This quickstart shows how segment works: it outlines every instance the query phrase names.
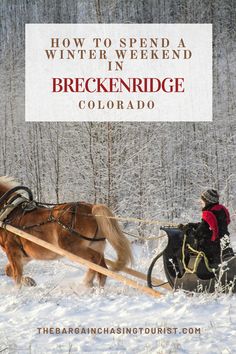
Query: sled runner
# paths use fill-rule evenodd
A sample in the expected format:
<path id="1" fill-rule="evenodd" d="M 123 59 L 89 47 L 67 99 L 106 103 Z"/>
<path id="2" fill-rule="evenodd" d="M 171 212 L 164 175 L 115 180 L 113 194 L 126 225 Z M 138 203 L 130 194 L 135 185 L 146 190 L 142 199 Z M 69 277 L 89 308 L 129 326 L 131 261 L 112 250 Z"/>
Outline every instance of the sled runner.
<path id="1" fill-rule="evenodd" d="M 158 259 L 163 258 L 164 269 L 167 280 L 171 287 L 175 289 L 183 289 L 189 291 L 193 291 L 200 292 L 204 291 L 209 292 L 213 292 L 220 287 L 221 292 L 236 292 L 236 257 L 225 258 L 223 257 L 221 265 L 210 265 L 204 253 L 194 248 L 194 243 L 192 238 L 185 235 L 183 231 L 177 228 L 169 227 L 162 227 L 161 229 L 168 235 L 168 243 L 165 249 L 153 259 L 148 271 L 147 279 L 149 287 L 154 287 L 151 280 L 155 266 L 157 263 Z"/>

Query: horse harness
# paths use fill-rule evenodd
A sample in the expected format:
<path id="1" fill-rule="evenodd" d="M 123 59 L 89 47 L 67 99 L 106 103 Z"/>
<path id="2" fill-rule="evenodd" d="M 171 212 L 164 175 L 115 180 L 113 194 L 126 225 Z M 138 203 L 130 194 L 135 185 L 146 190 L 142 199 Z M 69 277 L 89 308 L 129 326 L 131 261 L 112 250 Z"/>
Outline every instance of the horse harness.
<path id="1" fill-rule="evenodd" d="M 87 237 L 83 235 L 77 231 L 71 226 L 67 225 L 61 221 L 60 217 L 64 214 L 62 213 L 59 217 L 59 218 L 55 218 L 52 213 L 54 209 L 51 209 L 51 213 L 48 218 L 44 221 L 36 224 L 23 226 L 19 227 L 19 228 L 23 230 L 27 230 L 45 225 L 49 223 L 56 223 L 61 226 L 61 228 L 67 231 L 71 234 L 80 238 L 81 239 L 88 241 L 104 241 L 106 237 L 100 238 L 95 238 L 97 234 L 98 228 L 96 230 L 95 235 L 91 238 Z M 73 212 L 73 209 L 77 208 L 78 204 L 79 203 L 75 203 L 73 206 L 72 212 L 72 226 L 74 221 L 75 217 L 75 212 Z M 43 207 L 43 205 L 39 203 L 40 204 L 36 203 L 36 207 Z M 61 210 L 65 212 L 66 212 L 70 210 L 68 209 L 64 209 L 66 210 Z M 7 219 L 4 223 L 8 223 Z"/>
<path id="2" fill-rule="evenodd" d="M 50 204 L 37 202 L 33 200 L 32 192 L 26 187 L 21 186 L 17 186 L 12 189 L 4 194 L 0 199 L 0 203 L 4 203 L 3 207 L 0 211 L 0 216 L 7 216 L 3 219 L 1 219 L 4 225 L 11 224 L 12 221 L 11 216 L 12 212 L 17 208 L 23 217 L 26 212 L 30 212 L 38 208 L 46 208 L 52 211 L 49 216 L 46 220 L 36 224 L 17 227 L 22 230 L 28 230 L 45 225 L 49 223 L 56 223 L 63 229 L 82 240 L 90 241 L 91 242 L 104 241 L 107 239 L 104 237 L 96 238 L 98 231 L 98 226 L 94 235 L 94 236 L 90 238 L 81 234 L 75 230 L 75 222 L 77 210 L 79 203 L 71 203 L 71 207 L 63 209 L 59 217 L 55 218 L 53 215 L 53 208 L 58 204 Z M 61 217 L 70 210 L 72 214 L 71 222 L 71 226 L 67 225 L 61 221 Z M 13 194 L 19 190 L 25 190 L 28 194 L 28 198 L 23 197 L 19 194 Z M 19 246 L 26 257 L 28 256 L 22 246 L 21 241 Z"/>

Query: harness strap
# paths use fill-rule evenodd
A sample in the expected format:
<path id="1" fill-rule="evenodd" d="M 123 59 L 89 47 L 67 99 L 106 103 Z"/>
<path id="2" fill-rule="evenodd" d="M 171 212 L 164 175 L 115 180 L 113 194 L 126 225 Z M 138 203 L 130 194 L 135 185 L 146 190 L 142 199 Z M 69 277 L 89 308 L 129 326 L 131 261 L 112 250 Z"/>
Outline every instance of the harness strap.
<path id="1" fill-rule="evenodd" d="M 49 223 L 56 223 L 62 227 L 64 229 L 83 240 L 95 242 L 104 241 L 107 239 L 104 237 L 96 238 L 97 234 L 98 228 L 97 228 L 94 236 L 89 237 L 82 235 L 77 231 L 74 229 L 76 222 L 76 216 L 77 204 L 76 204 L 72 206 L 72 211 L 71 226 L 66 225 L 59 219 L 62 217 L 63 213 L 67 213 L 67 209 L 63 209 L 61 215 L 57 218 L 56 218 L 52 215 L 53 211 L 51 208 L 51 212 L 47 220 L 41 222 L 36 224 L 31 225 L 17 226 L 18 228 L 22 230 L 26 230 L 45 225 Z M 10 218 L 4 218 L 4 223 L 6 224 L 10 224 L 11 222 Z M 39 205 L 33 201 L 28 201 L 26 202 L 37 206 Z M 21 187 L 17 187 L 17 191 L 19 189 L 23 189 L 27 190 L 27 188 Z M 23 199 L 20 203 L 25 202 L 25 198 L 21 198 Z M 24 206 L 24 208 L 23 209 L 27 211 Z"/>
<path id="2" fill-rule="evenodd" d="M 42 226 L 46 224 L 51 222 L 54 223 L 54 222 L 61 226 L 64 229 L 68 231 L 72 234 L 80 238 L 81 239 L 88 241 L 105 241 L 106 239 L 105 237 L 101 238 L 90 238 L 83 235 L 82 235 L 74 229 L 71 227 L 66 225 L 52 215 L 50 215 L 48 219 L 45 221 L 38 224 L 31 225 L 18 227 L 20 229 L 25 230 L 36 227 Z M 96 234 L 95 235 L 96 237 Z"/>
<path id="3" fill-rule="evenodd" d="M 90 238 L 80 234 L 80 233 L 75 230 L 69 226 L 66 225 L 59 220 L 57 219 L 54 220 L 54 221 L 59 224 L 62 228 L 68 231 L 72 234 L 82 239 L 89 241 L 105 241 L 106 239 L 105 237 L 101 238 Z M 96 234 L 95 235 L 96 237 Z"/>
<path id="4" fill-rule="evenodd" d="M 22 244 L 21 243 L 20 248 L 22 251 L 25 257 L 29 257 L 25 250 L 24 249 Z"/>

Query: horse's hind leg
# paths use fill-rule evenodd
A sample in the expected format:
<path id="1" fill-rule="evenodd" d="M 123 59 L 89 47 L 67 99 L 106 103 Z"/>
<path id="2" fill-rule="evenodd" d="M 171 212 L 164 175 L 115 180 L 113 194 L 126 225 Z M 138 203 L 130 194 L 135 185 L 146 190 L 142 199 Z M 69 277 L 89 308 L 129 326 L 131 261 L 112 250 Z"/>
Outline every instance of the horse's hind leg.
<path id="1" fill-rule="evenodd" d="M 89 269 L 86 274 L 84 280 L 85 285 L 89 287 L 91 287 L 93 286 L 93 282 L 96 274 L 97 274 L 98 281 L 99 283 L 99 287 L 103 288 L 105 285 L 107 277 L 106 275 L 102 274 L 91 269 Z M 106 264 L 105 261 L 104 256 L 102 256 L 99 265 L 107 269 L 108 269 Z"/>
<path id="2" fill-rule="evenodd" d="M 85 275 L 85 276 L 83 280 L 84 284 L 88 287 L 93 287 L 93 282 L 95 277 L 97 273 L 95 270 L 89 269 Z M 91 249 L 87 249 L 87 253 L 88 253 L 86 256 L 90 261 L 96 264 L 100 264 L 101 255 L 97 252 Z"/>
<path id="3" fill-rule="evenodd" d="M 83 278 L 83 283 L 88 287 L 93 287 L 93 283 L 96 273 L 97 272 L 91 269 L 89 269 L 85 275 L 84 280 Z"/>
<path id="4" fill-rule="evenodd" d="M 68 251 L 91 262 L 96 264 L 100 264 L 101 258 L 102 255 L 98 252 L 88 247 L 81 247 L 80 243 L 76 242 L 73 242 L 69 243 L 68 241 L 68 237 L 64 237 L 59 238 L 59 247 Z M 86 286 L 91 287 L 93 287 L 93 281 L 97 272 L 91 269 L 89 269 L 85 275 L 83 282 Z"/>
<path id="5" fill-rule="evenodd" d="M 99 287 L 102 287 L 102 289 L 105 285 L 107 277 L 106 275 L 99 273 L 97 273 L 97 275 L 99 283 Z M 99 265 L 107 269 L 108 269 L 108 268 L 105 262 L 104 256 L 102 256 L 101 261 Z"/>
<path id="6" fill-rule="evenodd" d="M 93 282 L 96 275 L 99 283 L 99 287 L 102 288 L 104 287 L 106 282 L 107 276 L 103 274 L 98 272 L 91 269 L 89 269 L 86 274 L 84 280 L 85 285 L 89 287 L 93 287 Z M 108 269 L 108 268 L 105 262 L 104 255 L 102 255 L 99 262 L 97 262 L 97 264 L 104 268 Z"/>

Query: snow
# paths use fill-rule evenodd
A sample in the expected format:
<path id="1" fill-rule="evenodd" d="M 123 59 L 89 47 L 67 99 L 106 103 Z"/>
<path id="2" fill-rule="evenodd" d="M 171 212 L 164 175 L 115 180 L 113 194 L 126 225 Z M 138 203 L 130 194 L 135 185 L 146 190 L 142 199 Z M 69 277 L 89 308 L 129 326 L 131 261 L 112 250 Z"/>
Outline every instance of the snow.
<path id="1" fill-rule="evenodd" d="M 104 290 L 94 289 L 88 290 L 81 284 L 84 270 L 77 265 L 65 259 L 50 262 L 34 261 L 25 267 L 25 274 L 33 277 L 38 285 L 32 288 L 24 287 L 20 289 L 14 286 L 12 280 L 4 275 L 5 255 L 1 252 L 0 267 L 1 271 L 0 310 L 0 352 L 7 353 L 31 353 L 35 354 L 56 353 L 152 353 L 218 353 L 227 354 L 236 352 L 236 306 L 235 295 L 211 294 L 191 294 L 181 291 L 171 292 L 159 298 L 154 298 L 141 294 L 135 290 L 109 279 Z M 134 246 L 134 250 L 136 262 L 135 268 L 145 272 L 153 256 L 148 249 L 148 244 Z M 115 333 L 89 334 L 77 333 L 83 329 L 87 332 L 89 328 L 114 329 Z M 74 334 L 55 334 L 56 328 L 68 330 L 72 327 Z M 38 328 L 53 328 L 54 334 L 39 334 Z M 160 331 L 156 334 L 140 333 L 140 327 L 147 331 Z M 120 334 L 116 333 L 117 328 L 125 332 Z M 133 333 L 126 333 L 126 328 L 130 328 Z M 183 334 L 183 328 L 187 328 L 188 334 Z M 200 329 L 200 333 L 188 333 L 196 330 Z M 165 330 L 172 333 L 161 333 Z M 112 256 L 108 247 L 108 255 Z M 160 276 L 162 271 L 160 267 Z"/>

